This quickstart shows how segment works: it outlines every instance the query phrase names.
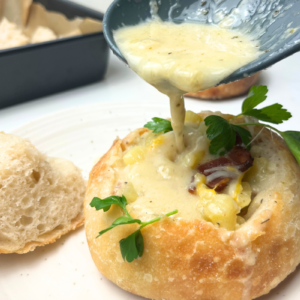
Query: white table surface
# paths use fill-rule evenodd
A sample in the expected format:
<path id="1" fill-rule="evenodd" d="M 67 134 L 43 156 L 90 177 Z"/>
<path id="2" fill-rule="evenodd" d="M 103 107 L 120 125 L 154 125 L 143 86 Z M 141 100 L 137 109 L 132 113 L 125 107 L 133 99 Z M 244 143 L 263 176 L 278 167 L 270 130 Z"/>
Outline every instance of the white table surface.
<path id="1" fill-rule="evenodd" d="M 124 101 L 129 100 L 150 101 L 154 99 L 160 99 L 168 106 L 167 98 L 141 79 L 119 60 L 111 54 L 107 74 L 104 80 L 87 86 L 35 100 L 22 104 L 0 110 L 0 130 L 8 132 L 27 123 L 43 116 L 73 107 L 106 101 Z M 263 72 L 260 83 L 268 85 L 269 89 L 269 97 L 267 101 L 269 104 L 277 102 L 281 103 L 293 113 L 294 118 L 284 124 L 279 126 L 282 129 L 287 129 L 300 130 L 300 101 L 299 96 L 300 84 L 299 80 L 300 74 L 300 53 L 297 53 Z M 188 100 L 186 104 L 187 108 L 191 107 L 199 109 L 209 110 L 221 110 L 224 112 L 239 113 L 242 98 L 237 98 L 226 101 L 210 101 Z M 112 0 L 75 0 L 75 2 L 85 5 L 103 12 L 107 9 Z"/>

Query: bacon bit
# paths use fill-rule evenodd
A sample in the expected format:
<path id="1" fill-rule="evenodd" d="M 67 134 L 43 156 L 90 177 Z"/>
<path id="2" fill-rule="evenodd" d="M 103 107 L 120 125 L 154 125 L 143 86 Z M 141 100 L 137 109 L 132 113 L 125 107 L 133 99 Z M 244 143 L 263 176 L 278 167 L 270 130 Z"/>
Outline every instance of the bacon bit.
<path id="1" fill-rule="evenodd" d="M 235 166 L 240 172 L 244 172 L 249 169 L 252 165 L 254 160 L 251 156 L 250 152 L 246 148 L 242 146 L 242 140 L 238 134 L 237 135 L 236 140 L 236 144 L 232 150 L 228 153 L 226 157 L 224 156 L 214 160 L 208 162 L 198 167 L 198 171 L 203 175 L 208 176 L 217 171 L 212 170 L 218 167 Z M 207 186 L 214 189 L 218 192 L 220 192 L 228 185 L 232 178 L 228 177 L 218 177 L 209 182 L 207 182 Z"/>
<path id="2" fill-rule="evenodd" d="M 246 148 L 239 146 L 235 146 L 228 154 L 228 158 L 233 162 L 236 167 L 237 165 L 238 170 L 242 172 L 244 172 L 250 168 L 253 164 L 254 159 L 252 158 L 250 153 Z"/>
<path id="3" fill-rule="evenodd" d="M 209 182 L 207 185 L 209 187 L 217 192 L 221 192 L 229 183 L 231 179 L 232 178 L 228 178 L 220 177 Z"/>
<path id="4" fill-rule="evenodd" d="M 188 192 L 191 194 L 196 195 L 196 187 L 195 186 L 191 186 L 190 188 L 189 186 Z"/>

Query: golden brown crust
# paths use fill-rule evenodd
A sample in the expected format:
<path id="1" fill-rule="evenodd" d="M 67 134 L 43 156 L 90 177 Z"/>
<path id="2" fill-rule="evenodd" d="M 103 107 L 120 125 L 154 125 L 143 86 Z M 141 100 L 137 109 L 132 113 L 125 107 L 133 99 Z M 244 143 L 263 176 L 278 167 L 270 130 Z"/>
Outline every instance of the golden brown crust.
<path id="1" fill-rule="evenodd" d="M 56 230 L 52 232 L 44 234 L 45 238 L 40 238 L 40 241 L 33 241 L 28 243 L 21 249 L 14 251 L 8 251 L 5 249 L 1 249 L 0 247 L 0 254 L 7 254 L 11 253 L 24 254 L 35 250 L 36 247 L 42 246 L 53 243 L 63 235 L 66 234 L 71 231 L 76 229 L 84 224 L 84 216 L 81 212 L 71 223 L 68 227 L 69 228 L 65 228 L 62 230 Z"/>
<path id="2" fill-rule="evenodd" d="M 242 95 L 247 93 L 252 86 L 257 82 L 259 75 L 259 73 L 257 73 L 252 76 L 244 78 L 240 80 L 226 84 L 221 85 L 199 92 L 186 94 L 185 96 L 190 97 L 201 99 L 206 99 L 217 100 L 226 99 Z"/>
<path id="3" fill-rule="evenodd" d="M 285 158 L 287 171 L 286 186 L 260 193 L 263 198 L 261 204 L 245 223 L 237 231 L 228 231 L 217 227 L 210 223 L 201 220 L 185 221 L 176 221 L 167 219 L 147 227 L 142 230 L 145 246 L 143 257 L 131 263 L 124 262 L 120 254 L 119 241 L 133 232 L 137 228 L 135 224 L 117 227 L 95 240 L 99 231 L 109 226 L 115 218 L 121 214 L 118 208 L 114 207 L 108 212 L 97 211 L 88 205 L 95 195 L 102 198 L 112 195 L 115 182 L 115 169 L 120 155 L 129 145 L 126 141 L 134 142 L 133 135 L 138 136 L 142 133 L 139 129 L 123 140 L 116 140 L 111 148 L 94 167 L 90 174 L 84 208 L 86 220 L 86 234 L 92 257 L 97 267 L 103 275 L 125 290 L 144 297 L 160 300 L 245 300 L 252 299 L 267 293 L 295 269 L 300 260 L 300 192 L 296 182 L 300 177 L 299 166 L 280 138 L 268 132 L 265 133 Z"/>

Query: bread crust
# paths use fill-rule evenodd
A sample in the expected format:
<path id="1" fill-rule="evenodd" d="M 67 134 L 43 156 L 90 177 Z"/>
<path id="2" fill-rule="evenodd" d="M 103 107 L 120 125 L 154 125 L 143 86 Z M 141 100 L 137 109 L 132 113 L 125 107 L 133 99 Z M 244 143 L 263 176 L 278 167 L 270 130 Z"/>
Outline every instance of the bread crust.
<path id="1" fill-rule="evenodd" d="M 63 230 L 55 230 L 51 232 L 48 232 L 46 236 L 43 238 L 39 238 L 40 241 L 37 241 L 29 242 L 21 249 L 14 251 L 8 251 L 7 249 L 1 248 L 0 249 L 0 254 L 8 254 L 12 253 L 23 254 L 27 253 L 31 251 L 34 251 L 36 247 L 43 246 L 53 243 L 63 235 L 82 226 L 84 223 L 84 216 L 82 212 L 70 223 L 68 227 Z"/>
<path id="2" fill-rule="evenodd" d="M 219 100 L 226 99 L 239 96 L 247 93 L 252 86 L 257 82 L 259 75 L 259 73 L 257 73 L 252 76 L 244 78 L 240 80 L 226 84 L 221 85 L 214 87 L 208 89 L 200 92 L 186 94 L 185 96 L 194 98 L 212 100 Z"/>
<path id="3" fill-rule="evenodd" d="M 96 239 L 99 231 L 109 226 L 121 212 L 117 207 L 113 207 L 109 212 L 97 211 L 89 205 L 94 196 L 103 198 L 114 194 L 115 177 L 117 170 L 116 166 L 120 157 L 129 145 L 134 144 L 135 139 L 148 129 L 138 129 L 122 140 L 117 139 L 111 148 L 99 161 L 93 168 L 90 174 L 84 207 L 86 222 L 86 234 L 92 258 L 100 272 L 110 280 L 125 290 L 144 297 L 159 300 L 246 300 L 255 298 L 267 293 L 276 286 L 290 273 L 294 270 L 300 261 L 300 191 L 297 185 L 300 175 L 299 166 L 281 138 L 265 129 L 265 134 L 281 154 L 285 161 L 286 183 L 279 185 L 275 188 L 261 193 L 262 201 L 246 222 L 237 231 L 227 231 L 203 220 L 183 221 L 174 221 L 167 218 L 142 230 L 145 246 L 145 250 L 142 257 L 130 263 L 124 262 L 120 254 L 119 241 L 130 234 L 137 228 L 136 224 L 117 227 Z M 204 113 L 203 117 L 212 113 Z M 222 116 L 229 119 L 229 115 Z"/>

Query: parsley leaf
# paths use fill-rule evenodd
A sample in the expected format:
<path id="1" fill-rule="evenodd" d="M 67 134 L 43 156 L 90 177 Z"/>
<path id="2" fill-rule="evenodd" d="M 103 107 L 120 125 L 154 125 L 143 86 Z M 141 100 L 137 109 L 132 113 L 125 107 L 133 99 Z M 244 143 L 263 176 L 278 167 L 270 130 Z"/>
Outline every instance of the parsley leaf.
<path id="1" fill-rule="evenodd" d="M 120 248 L 123 259 L 130 263 L 131 262 L 135 259 L 142 256 L 143 254 L 144 248 L 144 244 L 143 237 L 141 233 L 140 229 L 134 232 L 126 238 L 120 240 L 119 245 L 120 243 Z"/>
<path id="2" fill-rule="evenodd" d="M 165 132 L 173 131 L 173 129 L 170 121 L 168 120 L 156 117 L 155 117 L 151 119 L 153 120 L 144 125 L 144 127 L 149 129 L 153 131 L 153 133 L 158 133 L 162 132 L 167 133 Z"/>
<path id="3" fill-rule="evenodd" d="M 288 120 L 292 115 L 286 109 L 285 110 L 281 104 L 275 103 L 275 104 L 265 107 L 261 109 L 254 109 L 243 112 L 243 115 L 253 116 L 262 121 L 277 124 L 283 123 L 284 120 Z"/>
<path id="4" fill-rule="evenodd" d="M 126 238 L 121 240 L 120 243 L 120 247 L 122 256 L 125 261 L 125 258 L 128 262 L 132 262 L 135 259 L 142 256 L 143 254 L 144 246 L 143 237 L 141 233 L 141 229 L 149 225 L 159 221 L 164 217 L 168 217 L 177 213 L 178 213 L 178 209 L 168 213 L 160 217 L 158 217 L 147 222 L 140 222 L 139 224 L 141 225 L 139 229 L 132 234 Z"/>
<path id="5" fill-rule="evenodd" d="M 253 86 L 250 90 L 248 96 L 244 101 L 242 105 L 242 113 L 239 115 L 245 115 L 254 117 L 259 120 L 276 124 L 279 124 L 288 119 L 291 118 L 291 115 L 286 109 L 282 108 L 283 106 L 277 103 L 260 109 L 255 109 L 256 106 L 263 102 L 267 98 L 267 94 L 268 90 L 266 86 Z"/>
<path id="6" fill-rule="evenodd" d="M 126 199 L 123 195 L 122 197 L 116 196 L 110 196 L 110 197 L 103 199 L 97 198 L 99 197 L 94 197 L 90 204 L 91 207 L 95 207 L 97 211 L 103 209 L 104 212 L 108 211 L 110 208 L 112 204 L 114 204 L 120 206 L 125 212 L 126 210 L 127 201 Z"/>
<path id="7" fill-rule="evenodd" d="M 238 133 L 247 149 L 250 150 L 251 133 L 241 126 L 254 125 L 271 128 L 281 134 L 281 132 L 267 124 L 255 123 L 247 123 L 234 125 L 229 123 L 228 121 L 218 116 L 210 116 L 205 119 L 205 123 L 208 128 L 206 132 L 208 137 L 211 141 L 209 149 L 211 154 L 223 155 L 234 147 L 236 139 L 236 133 Z M 238 115 L 252 116 L 259 120 L 270 123 L 279 124 L 292 117 L 291 113 L 284 109 L 282 105 L 277 103 L 260 109 L 254 108 L 266 99 L 268 90 L 266 86 L 253 86 L 250 90 L 248 96 L 244 101 L 242 105 L 242 113 Z M 291 131 L 283 133 L 283 136 L 287 144 L 297 159 L 298 143 L 300 143 L 300 138 L 295 137 L 295 131 L 292 136 Z M 300 157 L 300 149 L 299 151 L 299 159 Z"/>
<path id="8" fill-rule="evenodd" d="M 108 231 L 116 227 L 116 226 L 129 224 L 138 223 L 136 224 L 141 224 L 141 220 L 137 219 L 133 219 L 132 217 L 125 216 L 121 216 L 114 221 L 111 226 L 99 232 L 99 235 L 96 237 L 99 237 Z"/>
<path id="9" fill-rule="evenodd" d="M 264 101 L 267 97 L 266 95 L 268 91 L 268 88 L 265 86 L 252 86 L 248 94 L 248 96 L 244 101 L 242 105 L 242 114 L 246 114 L 244 113 L 251 110 L 255 107 Z"/>
<path id="10" fill-rule="evenodd" d="M 120 206 L 123 210 L 126 215 L 118 218 L 107 228 L 99 232 L 99 234 L 96 238 L 100 237 L 100 236 L 118 226 L 123 225 L 131 224 L 135 223 L 140 225 L 139 229 L 126 238 L 122 239 L 120 242 L 120 247 L 123 259 L 131 262 L 135 259 L 143 255 L 144 247 L 143 237 L 141 233 L 141 229 L 149 225 L 159 221 L 164 217 L 168 217 L 177 213 L 178 213 L 178 210 L 175 210 L 164 215 L 151 220 L 147 222 L 142 222 L 141 220 L 132 218 L 126 209 L 127 201 L 126 197 L 123 195 L 122 197 L 116 196 L 111 196 L 107 198 L 103 199 L 97 198 L 99 197 L 94 197 L 90 204 L 91 207 L 95 207 L 97 211 L 103 209 L 104 212 L 108 211 L 113 204 Z"/>
<path id="11" fill-rule="evenodd" d="M 240 135 L 241 139 L 248 149 L 250 148 L 251 135 L 249 131 L 243 128 L 236 125 L 231 124 L 226 120 L 219 116 L 213 115 L 205 118 L 205 123 L 208 128 L 206 132 L 207 136 L 211 141 L 209 149 L 211 154 L 219 155 L 221 156 L 234 147 L 236 140 L 236 132 Z"/>
<path id="12" fill-rule="evenodd" d="M 285 131 L 287 132 L 282 132 L 280 133 L 284 139 L 288 147 L 291 151 L 296 159 L 299 165 L 300 165 L 300 132 L 296 131 Z"/>
<path id="13" fill-rule="evenodd" d="M 249 151 L 251 148 L 251 144 L 250 144 L 252 136 L 250 132 L 246 129 L 242 127 L 240 127 L 236 125 L 231 124 L 236 133 L 237 132 L 241 138 L 243 143 Z"/>
<path id="14" fill-rule="evenodd" d="M 141 221 L 138 219 L 134 219 L 130 217 L 126 216 L 122 216 L 120 217 L 113 222 L 112 225 L 118 226 L 119 225 L 129 224 L 136 223 L 141 224 Z"/>
<path id="15" fill-rule="evenodd" d="M 211 141 L 209 148 L 211 154 L 220 155 L 224 155 L 225 152 L 230 150 L 234 146 L 236 138 L 236 134 L 228 122 L 228 121 L 219 116 L 210 116 L 205 119 L 205 123 L 208 128 L 206 132 L 207 136 Z"/>

